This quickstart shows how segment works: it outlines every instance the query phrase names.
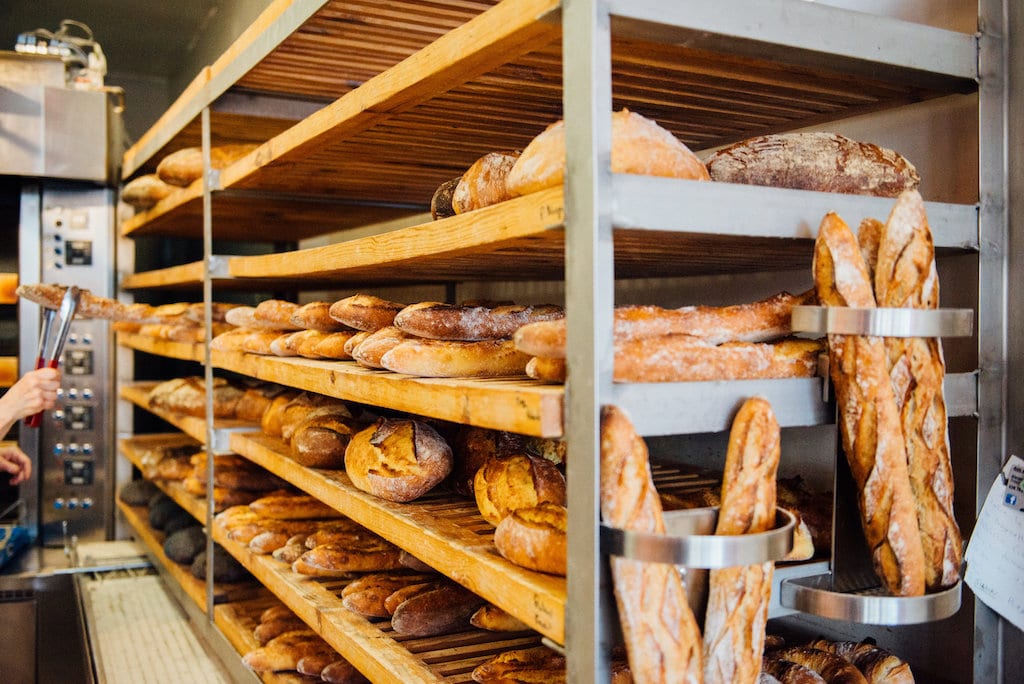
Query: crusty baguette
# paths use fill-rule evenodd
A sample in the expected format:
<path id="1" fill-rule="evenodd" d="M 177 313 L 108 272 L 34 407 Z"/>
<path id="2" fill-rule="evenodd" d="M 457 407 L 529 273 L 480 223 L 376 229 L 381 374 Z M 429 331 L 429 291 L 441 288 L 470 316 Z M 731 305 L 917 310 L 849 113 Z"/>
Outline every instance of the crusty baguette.
<path id="1" fill-rule="evenodd" d="M 611 557 L 611 568 L 618 611 L 633 677 L 638 683 L 674 681 L 693 683 L 702 680 L 701 634 L 688 602 L 683 581 L 675 566 Z M 646 446 L 623 411 L 613 406 L 605 406 L 601 412 L 600 497 L 603 521 L 609 526 L 649 533 L 664 534 L 665 528 L 660 501 L 652 479 Z"/>
<path id="2" fill-rule="evenodd" d="M 399 634 L 414 637 L 434 636 L 467 629 L 469 625 L 469 618 L 485 601 L 471 591 L 453 582 L 445 582 L 440 587 L 416 595 L 402 602 L 396 609 L 391 620 L 392 629 Z"/>
<path id="3" fill-rule="evenodd" d="M 178 150 L 162 158 L 157 166 L 156 173 L 160 180 L 174 186 L 187 186 L 202 177 L 204 170 L 202 147 L 186 147 Z M 214 146 L 210 148 L 210 164 L 212 169 L 222 169 L 256 149 L 258 145 L 250 143 L 237 143 Z"/>
<path id="4" fill-rule="evenodd" d="M 407 600 L 413 597 L 426 592 L 435 590 L 444 584 L 446 581 L 439 578 L 428 578 L 418 582 L 406 584 L 405 586 L 397 588 L 384 599 L 383 606 L 386 612 L 389 616 L 393 615 L 399 606 Z"/>
<path id="5" fill-rule="evenodd" d="M 909 475 L 916 505 L 926 564 L 926 588 L 931 591 L 950 587 L 959 579 L 963 556 L 961 534 L 954 515 L 953 502 L 954 485 L 947 428 L 947 414 L 943 391 L 945 365 L 939 338 L 885 338 L 889 374 L 893 385 L 907 451 Z M 885 224 L 879 244 L 876 267 L 875 288 L 879 306 L 933 309 L 938 307 L 939 287 L 934 258 L 934 248 L 922 199 L 915 190 L 900 195 Z"/>
<path id="6" fill-rule="evenodd" d="M 917 187 L 920 178 L 913 165 L 898 152 L 869 143 L 856 141 L 837 134 L 824 132 L 795 132 L 754 137 L 721 149 L 707 160 L 707 167 L 712 179 L 720 182 L 741 183 L 818 191 L 895 197 L 903 190 Z"/>
<path id="7" fill-rule="evenodd" d="M 614 382 L 669 382 L 807 377 L 817 374 L 817 358 L 824 349 L 822 341 L 798 338 L 787 338 L 774 342 L 731 342 L 715 345 L 687 335 L 669 334 L 664 336 L 622 341 L 616 344 L 613 377 Z M 527 365 L 526 372 L 530 377 L 547 382 L 564 382 L 567 369 L 563 359 L 533 357 Z"/>
<path id="8" fill-rule="evenodd" d="M 511 198 L 505 182 L 508 174 L 519 157 L 519 151 L 510 151 L 506 152 L 490 152 L 477 159 L 463 174 L 452 193 L 451 204 L 454 213 L 459 214 L 501 202 Z"/>
<path id="9" fill-rule="evenodd" d="M 288 616 L 282 616 L 263 619 L 253 630 L 254 637 L 260 645 L 264 645 L 272 639 L 286 632 L 307 629 L 307 625 L 299 618 L 292 613 Z"/>
<path id="10" fill-rule="evenodd" d="M 335 320 L 356 330 L 371 332 L 392 325 L 395 315 L 407 305 L 366 294 L 356 294 L 333 303 L 329 309 L 329 315 Z"/>
<path id="11" fill-rule="evenodd" d="M 408 338 L 391 348 L 380 357 L 381 366 L 394 372 L 422 377 L 474 377 L 485 378 L 523 375 L 530 357 L 517 350 L 510 339 L 498 340 L 486 340 L 471 342 Z"/>
<path id="12" fill-rule="evenodd" d="M 896 398 L 888 374 L 884 344 L 881 338 L 831 334 L 829 338 L 830 370 L 839 409 L 839 424 L 843 447 L 857 489 L 861 520 L 875 570 L 885 588 L 892 594 L 904 596 L 922 595 L 925 589 L 925 564 Z M 829 213 L 822 221 L 816 241 L 813 268 L 819 301 L 826 306 L 873 307 L 875 302 L 858 244 L 847 224 L 837 214 Z"/>
<path id="13" fill-rule="evenodd" d="M 796 663 L 807 667 L 816 672 L 829 684 L 867 684 L 865 677 L 857 668 L 844 658 L 829 652 L 802 646 L 784 648 L 771 653 L 772 657 Z"/>
<path id="14" fill-rule="evenodd" d="M 651 120 L 624 108 L 612 114 L 612 144 L 610 164 L 612 172 L 700 180 L 709 180 L 708 171 L 698 157 L 672 133 Z M 512 196 L 521 196 L 550 187 L 561 186 L 564 178 L 565 156 L 565 133 L 563 121 L 558 121 L 536 136 L 526 147 L 506 178 L 506 186 Z"/>
<path id="15" fill-rule="evenodd" d="M 703 632 L 704 683 L 755 683 L 760 672 L 774 563 L 766 562 L 744 567 L 740 566 L 711 570 L 709 580 L 709 596 Z M 716 530 L 717 535 L 732 535 L 762 532 L 773 528 L 776 516 L 776 476 L 780 453 L 780 429 L 769 402 L 754 396 L 743 403 L 732 423 L 724 470 L 721 502 Z"/>
<path id="16" fill-rule="evenodd" d="M 365 617 L 389 617 L 392 611 L 388 611 L 384 605 L 387 598 L 403 587 L 420 583 L 429 577 L 421 573 L 403 572 L 393 572 L 389 573 L 373 573 L 362 576 L 346 585 L 341 594 L 343 605 L 350 610 Z"/>
<path id="17" fill-rule="evenodd" d="M 288 494 L 286 495 L 268 495 L 255 500 L 249 504 L 250 510 L 263 517 L 275 519 L 307 519 L 344 518 L 342 514 L 329 505 L 310 495 L 300 494 Z"/>
<path id="18" fill-rule="evenodd" d="M 315 632 L 309 629 L 301 629 L 280 634 L 269 641 L 263 646 L 248 653 L 243 656 L 243 663 L 252 670 L 256 672 L 270 672 L 295 670 L 300 659 L 307 656 L 325 652 L 333 652 L 332 648 Z"/>
<path id="19" fill-rule="evenodd" d="M 915 680 L 909 664 L 888 651 L 866 642 L 844 641 L 832 641 L 820 639 L 809 643 L 808 647 L 833 653 L 847 660 L 860 670 L 869 684 L 914 684 Z"/>
<path id="20" fill-rule="evenodd" d="M 500 305 L 496 306 L 478 305 L 459 305 L 436 302 L 420 302 L 406 307 L 396 315 L 393 325 L 412 335 L 429 339 L 470 341 L 493 340 L 511 337 L 522 326 L 530 323 L 555 320 L 564 318 L 564 308 L 556 305 Z"/>
<path id="21" fill-rule="evenodd" d="M 332 302 L 314 301 L 300 306 L 292 312 L 289 322 L 297 328 L 317 330 L 329 333 L 344 330 L 347 326 L 332 318 L 329 313 Z"/>
<path id="22" fill-rule="evenodd" d="M 349 352 L 355 361 L 361 365 L 369 368 L 384 369 L 382 358 L 385 354 L 399 344 L 407 340 L 409 336 L 403 331 L 394 326 L 387 326 L 370 333 L 363 339 L 353 346 Z M 351 338 L 353 343 L 359 336 Z M 349 345 L 345 344 L 345 349 L 349 350 Z"/>
<path id="23" fill-rule="evenodd" d="M 692 306 L 670 309 L 654 306 L 618 306 L 614 312 L 613 336 L 616 342 L 675 334 L 692 336 L 713 344 L 725 342 L 760 342 L 791 335 L 792 306 L 812 303 L 814 294 L 812 290 L 798 295 L 782 292 L 755 302 L 721 307 L 703 306 Z M 515 332 L 514 340 L 518 349 L 534 356 L 557 358 L 565 358 L 566 324 L 563 317 L 551 320 L 525 323 Z"/>
<path id="24" fill-rule="evenodd" d="M 274 299 L 260 301 L 253 312 L 253 326 L 258 327 L 285 330 L 295 330 L 300 327 L 290 322 L 291 317 L 299 308 L 298 304 L 284 300 Z"/>
<path id="25" fill-rule="evenodd" d="M 344 577 L 352 573 L 391 570 L 399 568 L 397 547 L 371 533 L 367 533 L 363 536 L 351 539 L 344 544 L 323 544 L 310 549 L 291 565 L 296 573 L 320 577 Z"/>
<path id="26" fill-rule="evenodd" d="M 348 342 L 355 337 L 358 333 L 354 331 L 340 331 L 327 334 L 316 343 L 312 350 L 312 354 L 317 358 L 332 359 L 352 359 L 351 355 L 346 349 Z"/>

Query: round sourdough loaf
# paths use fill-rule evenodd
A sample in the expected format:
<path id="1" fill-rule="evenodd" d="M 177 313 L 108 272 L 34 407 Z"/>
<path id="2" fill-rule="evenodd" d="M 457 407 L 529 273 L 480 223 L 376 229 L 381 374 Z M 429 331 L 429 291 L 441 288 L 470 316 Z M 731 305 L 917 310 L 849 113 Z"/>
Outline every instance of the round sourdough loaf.
<path id="1" fill-rule="evenodd" d="M 554 464 L 542 458 L 523 453 L 508 456 L 491 458 L 478 470 L 474 479 L 474 495 L 482 517 L 496 527 L 507 515 L 520 508 L 534 507 L 541 503 L 548 502 L 564 505 L 566 498 L 565 478 Z"/>
<path id="2" fill-rule="evenodd" d="M 446 478 L 451 471 L 453 462 L 451 448 L 435 429 L 422 422 L 408 419 L 382 419 L 374 425 L 358 433 L 351 439 L 345 454 L 345 468 L 353 484 L 359 489 L 389 501 L 404 502 L 411 501 L 426 493 Z"/>
<path id="3" fill-rule="evenodd" d="M 612 114 L 612 136 L 611 169 L 613 173 L 635 174 L 701 180 L 709 180 L 708 171 L 698 157 L 670 132 L 651 120 L 624 108 Z M 561 185 L 564 177 L 565 159 L 565 134 L 563 121 L 558 121 L 534 138 L 523 151 L 506 178 L 506 186 L 511 196 L 521 196 L 547 188 Z"/>

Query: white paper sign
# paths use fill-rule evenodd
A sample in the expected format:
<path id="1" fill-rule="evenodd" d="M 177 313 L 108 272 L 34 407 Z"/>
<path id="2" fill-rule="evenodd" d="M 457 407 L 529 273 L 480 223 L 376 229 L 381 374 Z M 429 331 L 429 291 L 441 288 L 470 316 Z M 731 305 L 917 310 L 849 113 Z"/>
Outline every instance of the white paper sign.
<path id="1" fill-rule="evenodd" d="M 980 600 L 1020 629 L 1024 629 L 1024 488 L 1024 461 L 1012 455 L 990 489 L 972 534 L 965 556 L 967 563 L 965 581 Z"/>

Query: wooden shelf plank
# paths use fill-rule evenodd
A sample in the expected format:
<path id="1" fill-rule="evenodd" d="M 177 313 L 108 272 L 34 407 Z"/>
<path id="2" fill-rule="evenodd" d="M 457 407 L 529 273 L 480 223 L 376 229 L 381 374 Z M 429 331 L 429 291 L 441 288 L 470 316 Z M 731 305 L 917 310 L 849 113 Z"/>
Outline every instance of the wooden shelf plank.
<path id="1" fill-rule="evenodd" d="M 121 398 L 149 411 L 177 428 L 200 443 L 206 443 L 206 421 L 201 418 L 154 409 L 149 406 L 148 398 L 151 391 L 159 382 L 138 382 L 127 384 L 121 384 L 119 393 Z M 214 430 L 226 433 L 232 430 L 250 429 L 254 427 L 252 423 L 236 420 L 223 420 L 219 419 L 215 421 Z"/>
<path id="2" fill-rule="evenodd" d="M 472 681 L 469 674 L 476 664 L 501 651 L 539 644 L 539 637 L 528 633 L 507 634 L 486 632 L 472 628 L 459 633 L 426 639 L 409 639 L 392 631 L 387 621 L 371 622 L 342 606 L 339 594 L 344 581 L 324 582 L 294 573 L 288 564 L 251 552 L 244 546 L 230 540 L 216 527 L 213 536 L 266 587 L 370 680 L 381 684 L 434 683 L 438 682 L 467 683 Z M 458 667 L 452 667 L 452 661 L 457 661 Z"/>
<path id="3" fill-rule="evenodd" d="M 160 433 L 157 434 L 138 435 L 120 440 L 118 444 L 119 452 L 135 467 L 144 472 L 148 469 L 143 462 L 143 455 L 146 450 L 156 447 L 195 445 L 197 441 L 186 435 L 179 433 Z M 206 521 L 206 503 L 204 498 L 197 497 L 187 492 L 181 482 L 156 479 L 149 480 L 171 498 L 198 521 L 205 525 Z"/>
<path id="4" fill-rule="evenodd" d="M 202 363 L 205 356 L 202 345 L 194 343 L 179 342 L 159 339 L 151 336 L 122 332 L 118 332 L 117 339 L 119 345 L 128 348 L 174 359 L 194 361 Z"/>
<path id="5" fill-rule="evenodd" d="M 233 450 L 310 494 L 326 502 L 349 517 L 379 534 L 470 589 L 487 600 L 499 605 L 542 634 L 559 643 L 564 640 L 565 578 L 524 569 L 511 563 L 498 554 L 493 544 L 493 527 L 481 518 L 474 501 L 448 494 L 433 495 L 405 504 L 385 501 L 355 488 L 344 471 L 317 470 L 300 466 L 287 455 L 287 447 L 280 441 L 258 432 L 232 434 L 231 445 Z"/>
<path id="6" fill-rule="evenodd" d="M 562 386 L 540 384 L 525 377 L 488 380 L 421 378 L 365 368 L 351 361 L 323 361 L 215 351 L 212 356 L 214 366 L 264 380 L 353 401 L 461 423 L 543 437 L 559 437 L 562 430 Z"/>

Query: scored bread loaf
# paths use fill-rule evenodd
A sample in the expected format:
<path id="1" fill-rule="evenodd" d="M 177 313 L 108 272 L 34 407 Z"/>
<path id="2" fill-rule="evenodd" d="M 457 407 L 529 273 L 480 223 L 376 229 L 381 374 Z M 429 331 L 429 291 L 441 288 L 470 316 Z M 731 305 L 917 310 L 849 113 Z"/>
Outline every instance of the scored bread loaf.
<path id="1" fill-rule="evenodd" d="M 262 497 L 253 501 L 249 505 L 250 510 L 258 515 L 266 518 L 287 520 L 296 519 L 310 519 L 339 518 L 344 516 L 334 508 L 310 495 L 296 494 L 276 494 Z"/>
<path id="2" fill-rule="evenodd" d="M 361 431 L 352 437 L 345 454 L 345 469 L 355 487 L 387 501 L 404 502 L 413 500 L 429 491 L 446 478 L 451 471 L 453 459 L 450 446 L 436 430 L 424 422 L 407 419 L 381 419 L 376 424 Z"/>
<path id="3" fill-rule="evenodd" d="M 920 178 L 913 165 L 904 157 L 895 151 L 869 143 L 855 141 L 837 134 L 821 132 L 797 132 L 761 136 L 742 141 L 718 151 L 706 161 L 712 181 L 739 183 L 828 192 L 894 197 L 904 190 L 917 188 Z"/>
<path id="4" fill-rule="evenodd" d="M 341 331 L 327 334 L 316 342 L 311 351 L 311 355 L 318 358 L 331 359 L 352 359 L 351 354 L 346 350 L 348 342 L 354 338 L 357 333 L 356 331 Z"/>
<path id="5" fill-rule="evenodd" d="M 412 335 L 429 339 L 470 341 L 493 340 L 511 337 L 522 326 L 530 323 L 564 318 L 564 309 L 556 305 L 458 305 L 435 302 L 420 302 L 406 307 L 397 314 L 394 321 L 395 326 Z"/>
<path id="6" fill-rule="evenodd" d="M 382 359 L 383 355 L 410 337 L 392 324 L 370 333 L 355 345 L 356 336 L 352 339 L 353 345 L 349 352 L 357 363 L 368 368 L 383 369 L 384 367 Z M 344 349 L 349 350 L 349 346 L 347 343 Z"/>
<path id="7" fill-rule="evenodd" d="M 263 646 L 243 655 L 243 663 L 254 672 L 273 672 L 295 670 L 299 661 L 305 657 L 320 653 L 334 653 L 333 648 L 315 632 L 307 628 L 283 633 L 270 640 Z"/>
<path id="8" fill-rule="evenodd" d="M 868 642 L 840 641 L 839 642 L 820 639 L 809 643 L 806 647 L 825 651 L 840 656 L 855 666 L 862 673 L 869 684 L 914 684 L 914 680 L 909 664 L 888 651 Z"/>
<path id="9" fill-rule="evenodd" d="M 399 342 L 380 357 L 380 365 L 390 371 L 420 377 L 458 378 L 465 377 L 485 378 L 523 375 L 530 357 L 516 349 L 511 339 L 478 341 L 472 342 L 424 339 L 410 337 Z M 366 345 L 368 340 L 357 349 L 357 353 Z"/>
<path id="10" fill-rule="evenodd" d="M 865 677 L 855 666 L 842 657 L 829 652 L 803 646 L 783 648 L 772 652 L 771 657 L 803 665 L 819 674 L 828 684 L 867 684 Z"/>
<path id="11" fill-rule="evenodd" d="M 202 177 L 204 169 L 202 147 L 188 147 L 176 151 L 164 157 L 157 166 L 156 173 L 160 180 L 174 186 L 187 186 Z M 210 147 L 210 164 L 212 169 L 222 169 L 256 149 L 259 145 L 251 144 L 229 144 Z"/>
<path id="12" fill-rule="evenodd" d="M 435 588 L 415 595 L 405 600 L 396 608 L 391 620 L 391 625 L 396 633 L 412 637 L 434 636 L 467 629 L 472 614 L 486 602 L 473 592 L 453 582 L 448 581 Z"/>
<path id="13" fill-rule="evenodd" d="M 836 393 L 843 449 L 858 491 L 858 502 L 862 525 L 875 569 L 884 587 L 892 594 L 906 596 L 922 595 L 925 589 L 925 561 L 909 474 L 900 418 L 892 385 L 889 379 L 884 342 L 876 337 L 829 334 L 830 373 Z M 836 214 L 830 213 L 822 220 L 815 246 L 813 269 L 819 302 L 826 306 L 874 307 L 875 300 L 858 244 L 847 224 Z"/>
<path id="14" fill-rule="evenodd" d="M 252 314 L 253 319 L 252 326 L 280 330 L 295 330 L 299 328 L 291 322 L 292 315 L 299 309 L 299 305 L 293 302 L 277 299 L 269 299 L 261 302 L 256 306 Z"/>
<path id="15" fill-rule="evenodd" d="M 393 611 L 388 611 L 385 606 L 385 600 L 401 588 L 414 584 L 419 584 L 428 579 L 428 575 L 404 571 L 387 573 L 371 573 L 358 578 L 346 585 L 341 593 L 343 605 L 348 609 L 367 618 L 382 617 L 389 617 Z"/>
<path id="16" fill-rule="evenodd" d="M 550 502 L 544 502 L 532 507 L 518 508 L 502 519 L 495 528 L 494 537 L 495 546 L 500 555 L 518 566 L 551 574 L 565 576 L 567 572 L 567 508 L 563 505 Z"/>
<path id="17" fill-rule="evenodd" d="M 673 680 L 690 683 L 701 682 L 703 673 L 700 629 L 689 605 L 683 580 L 675 567 L 668 564 L 649 563 L 613 556 L 610 560 L 616 600 L 630 667 L 637 681 L 654 682 Z M 600 442 L 600 495 L 602 519 L 609 526 L 648 533 L 665 534 L 665 527 L 660 501 L 652 478 L 646 445 L 623 410 L 613 406 L 602 408 Z"/>
<path id="18" fill-rule="evenodd" d="M 940 339 L 935 338 L 889 337 L 884 342 L 907 452 L 908 467 L 924 549 L 927 590 L 934 591 L 953 586 L 959 578 L 963 557 L 962 538 L 953 510 L 954 485 L 947 428 L 947 414 L 943 391 L 945 367 Z M 875 290 L 879 306 L 933 309 L 938 307 L 939 286 L 934 257 L 934 248 L 923 201 L 917 191 L 907 191 L 899 196 L 882 230 L 875 267 Z"/>
<path id="19" fill-rule="evenodd" d="M 398 562 L 399 549 L 382 538 L 367 532 L 361 535 L 352 535 L 344 544 L 321 544 L 307 551 L 292 564 L 292 569 L 299 574 L 320 577 L 344 577 L 357 572 L 369 572 L 391 570 L 401 567 Z"/>
<path id="20" fill-rule="evenodd" d="M 478 470 L 492 457 L 508 456 L 523 452 L 526 446 L 524 437 L 516 433 L 488 429 L 474 426 L 462 425 L 456 431 L 449 442 L 453 452 L 454 463 L 449 483 L 456 492 L 464 495 L 473 496 L 474 481 Z"/>
<path id="21" fill-rule="evenodd" d="M 355 330 L 370 332 L 392 325 L 395 317 L 406 305 L 366 294 L 356 294 L 333 303 L 329 309 L 329 315 L 335 320 Z"/>
<path id="22" fill-rule="evenodd" d="M 345 452 L 347 447 L 358 428 L 346 408 L 329 406 L 315 409 L 294 428 L 290 441 L 292 459 L 301 465 L 312 468 L 326 468 L 339 469 L 344 466 Z"/>
<path id="23" fill-rule="evenodd" d="M 810 290 L 798 295 L 782 292 L 756 302 L 721 307 L 695 306 L 667 309 L 655 306 L 621 306 L 614 310 L 613 337 L 617 341 L 677 334 L 701 338 L 712 344 L 727 342 L 763 342 L 792 334 L 791 322 L 792 306 L 814 303 L 814 291 Z M 514 340 L 518 349 L 534 356 L 549 358 L 565 358 L 566 324 L 564 318 L 553 320 L 526 323 L 515 331 Z"/>
<path id="24" fill-rule="evenodd" d="M 153 387 L 148 396 L 148 404 L 151 408 L 198 417 L 206 416 L 206 391 L 204 378 L 191 376 L 183 378 L 176 378 L 162 382 Z M 244 390 L 224 378 L 213 378 L 212 388 L 213 394 L 213 418 L 230 418 L 234 417 L 237 404 L 243 394 Z"/>
<path id="25" fill-rule="evenodd" d="M 737 566 L 711 570 L 709 580 L 709 595 L 703 631 L 703 663 L 705 684 L 754 684 L 760 671 L 774 565 L 771 561 L 744 567 Z M 769 402 L 762 398 L 754 397 L 745 401 L 733 420 L 726 457 L 716 535 L 733 535 L 763 532 L 773 528 L 776 516 L 776 476 L 780 453 L 780 429 Z"/>
<path id="26" fill-rule="evenodd" d="M 703 163 L 680 141 L 670 132 L 653 121 L 624 108 L 612 114 L 612 128 L 611 171 L 615 173 L 636 174 L 700 180 L 709 180 L 708 172 Z M 565 133 L 563 121 L 558 121 L 534 138 L 525 148 L 506 178 L 506 185 L 511 196 L 521 196 L 547 188 L 563 185 L 565 163 Z"/>
<path id="27" fill-rule="evenodd" d="M 477 159 L 463 174 L 452 192 L 451 201 L 452 209 L 456 215 L 502 202 L 512 197 L 507 188 L 505 180 L 519 156 L 519 151 L 490 152 Z"/>
<path id="28" fill-rule="evenodd" d="M 507 515 L 520 508 L 530 508 L 546 502 L 562 505 L 566 504 L 566 486 L 565 477 L 553 463 L 542 458 L 523 453 L 489 458 L 475 474 L 473 492 L 481 516 L 492 525 L 497 526 Z"/>
<path id="29" fill-rule="evenodd" d="M 385 598 L 384 603 L 384 608 L 389 616 L 392 616 L 400 605 L 409 599 L 420 594 L 435 590 L 447 582 L 439 577 L 432 578 L 424 578 L 422 581 L 411 583 L 397 589 Z"/>
<path id="30" fill-rule="evenodd" d="M 328 333 L 344 330 L 347 326 L 332 318 L 329 313 L 332 302 L 314 301 L 300 306 L 293 311 L 289 319 L 289 323 L 297 328 L 316 330 Z"/>

